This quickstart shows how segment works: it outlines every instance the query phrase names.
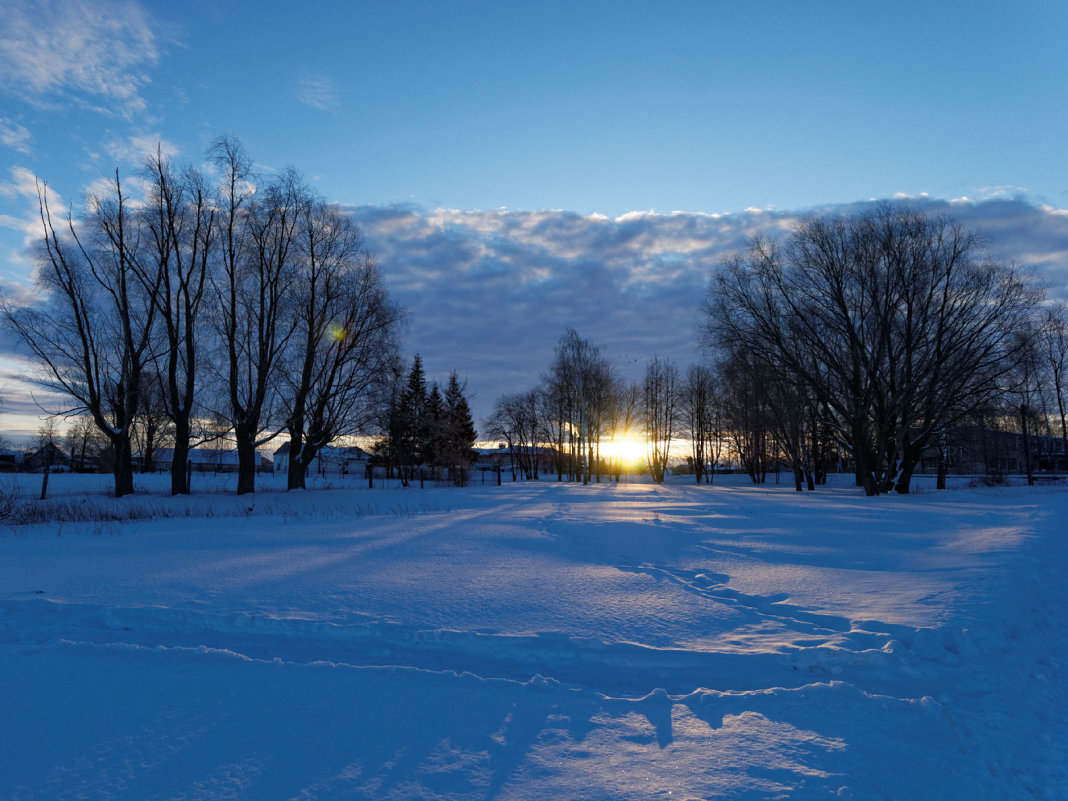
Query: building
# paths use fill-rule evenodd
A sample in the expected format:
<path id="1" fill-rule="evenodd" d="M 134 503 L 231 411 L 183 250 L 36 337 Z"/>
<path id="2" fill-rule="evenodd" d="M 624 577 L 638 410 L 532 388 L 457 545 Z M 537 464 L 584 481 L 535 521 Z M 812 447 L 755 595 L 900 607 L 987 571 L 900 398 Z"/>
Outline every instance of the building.
<path id="1" fill-rule="evenodd" d="M 71 460 L 69 454 L 62 448 L 52 442 L 49 442 L 42 447 L 25 455 L 24 460 L 24 469 L 30 472 L 43 472 L 46 468 L 54 472 L 65 472 L 71 470 Z"/>
<path id="2" fill-rule="evenodd" d="M 955 474 L 998 475 L 1021 474 L 1027 470 L 1029 449 L 1031 470 L 1040 473 L 1066 473 L 1068 468 L 1063 439 L 1049 434 L 1031 434 L 1025 448 L 1025 438 L 1021 432 L 976 425 L 962 425 L 947 431 L 945 439 L 945 455 L 947 472 Z M 916 472 L 929 473 L 938 471 L 939 449 L 937 443 L 931 443 L 924 451 Z"/>
<path id="3" fill-rule="evenodd" d="M 0 448 L 0 472 L 14 472 L 23 469 L 23 465 L 25 456 L 25 452 L 20 450 Z"/>
<path id="4" fill-rule="evenodd" d="M 238 472 L 239 461 L 237 451 L 232 449 L 193 448 L 188 451 L 189 468 L 193 472 L 232 473 Z M 155 467 L 158 472 L 170 472 L 174 457 L 174 448 L 158 448 L 155 452 Z M 257 472 L 270 471 L 271 462 L 263 458 L 257 450 L 255 454 L 255 468 Z"/>
<path id="5" fill-rule="evenodd" d="M 481 471 L 495 471 L 499 468 L 502 472 L 521 471 L 527 465 L 534 474 L 534 464 L 527 464 L 532 458 L 537 460 L 537 475 L 555 474 L 558 453 L 555 449 L 545 446 L 525 446 L 513 450 L 504 443 L 500 443 L 496 448 L 478 448 L 474 449 L 476 459 L 473 469 Z"/>
<path id="6" fill-rule="evenodd" d="M 344 447 L 326 446 L 320 449 L 316 457 L 308 467 L 307 475 L 327 475 L 364 477 L 372 455 L 357 446 Z M 278 475 L 288 475 L 289 466 L 290 442 L 286 442 L 273 453 L 273 474 Z"/>

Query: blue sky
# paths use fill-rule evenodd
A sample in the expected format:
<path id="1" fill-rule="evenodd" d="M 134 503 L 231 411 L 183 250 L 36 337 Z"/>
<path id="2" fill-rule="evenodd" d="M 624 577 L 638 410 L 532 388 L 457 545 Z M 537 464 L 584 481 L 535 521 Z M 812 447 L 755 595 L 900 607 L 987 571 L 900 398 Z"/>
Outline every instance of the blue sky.
<path id="1" fill-rule="evenodd" d="M 128 175 L 157 143 L 180 160 L 197 162 L 218 134 L 237 135 L 266 170 L 296 165 L 327 198 L 353 206 L 410 316 L 408 349 L 424 351 L 432 375 L 457 368 L 477 389 L 476 411 L 484 413 L 507 384 L 493 365 L 508 363 L 516 375 L 536 373 L 566 324 L 639 360 L 659 352 L 690 359 L 701 281 L 687 283 L 688 307 L 677 294 L 654 291 L 681 261 L 704 277 L 722 252 L 773 214 L 780 223 L 793 213 L 903 194 L 942 203 L 1004 234 L 991 244 L 1012 259 L 1009 243 L 1054 267 L 1065 248 L 1062 209 L 1068 208 L 1068 48 L 1068 8 L 1061 2 L 500 3 L 360 2 L 260 2 L 9 1 L 0 4 L 0 280 L 15 291 L 29 283 L 28 237 L 35 233 L 33 179 L 40 176 L 64 201 L 77 204 L 94 182 L 119 168 Z M 493 354 L 502 322 L 492 310 L 505 296 L 547 319 Z M 597 274 L 613 279 L 570 304 L 561 291 L 546 314 L 545 288 L 565 275 L 578 291 Z M 656 274 L 644 283 L 619 279 L 623 256 L 631 268 Z M 683 219 L 705 242 L 678 245 L 675 232 Z M 674 325 L 658 327 L 647 322 L 668 313 Z M 1005 224 L 989 219 L 994 210 L 1011 211 Z M 464 356 L 464 348 L 487 351 L 483 361 Z M 422 260 L 422 281 L 412 281 L 412 263 Z M 453 330 L 448 344 L 425 332 Z M 514 277 L 507 291 L 490 278 Z M 585 250 L 560 253 L 565 241 Z M 644 332 L 627 345 L 627 331 Z"/>

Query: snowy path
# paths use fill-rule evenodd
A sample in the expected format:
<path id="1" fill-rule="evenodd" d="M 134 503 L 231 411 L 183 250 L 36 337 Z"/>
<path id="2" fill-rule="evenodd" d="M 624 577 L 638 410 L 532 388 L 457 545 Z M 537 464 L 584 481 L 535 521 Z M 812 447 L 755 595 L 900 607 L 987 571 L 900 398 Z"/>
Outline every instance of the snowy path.
<path id="1" fill-rule="evenodd" d="M 284 516 L 170 520 L 114 526 L 100 536 L 70 524 L 0 534 L 0 798 L 298 798 L 872 798 L 1068 798 L 1065 612 L 1060 588 L 1068 554 L 1063 534 L 1068 492 L 962 491 L 868 500 L 845 488 L 802 496 L 780 489 L 625 486 L 570 487 L 547 484 L 400 493 L 341 491 L 328 494 L 333 509 L 350 503 L 360 514 L 313 520 L 324 493 L 306 493 Z"/>

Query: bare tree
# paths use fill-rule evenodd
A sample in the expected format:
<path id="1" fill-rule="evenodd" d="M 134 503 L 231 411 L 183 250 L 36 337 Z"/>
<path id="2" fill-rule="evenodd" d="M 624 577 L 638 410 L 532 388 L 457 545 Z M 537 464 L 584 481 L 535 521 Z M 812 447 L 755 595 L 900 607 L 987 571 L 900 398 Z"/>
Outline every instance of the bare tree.
<path id="1" fill-rule="evenodd" d="M 295 326 L 296 316 L 292 290 L 296 275 L 296 249 L 300 231 L 301 208 L 308 200 L 307 193 L 295 172 L 287 170 L 262 189 L 254 186 L 250 163 L 240 144 L 224 138 L 216 143 L 212 151 L 223 174 L 222 207 L 218 216 L 222 267 L 219 275 L 212 277 L 217 302 L 226 402 L 222 411 L 231 423 L 239 460 L 237 494 L 254 492 L 256 448 L 275 437 L 281 424 L 275 373 Z"/>
<path id="2" fill-rule="evenodd" d="M 106 440 L 95 425 L 91 417 L 83 415 L 73 418 L 68 424 L 64 440 L 66 448 L 71 458 L 71 469 L 77 472 L 89 472 L 91 461 L 96 459 L 105 446 Z"/>
<path id="3" fill-rule="evenodd" d="M 56 451 L 58 447 L 59 433 L 55 417 L 47 417 L 38 430 L 35 442 L 35 454 L 40 455 L 40 461 L 42 468 L 42 481 L 39 500 L 44 501 L 47 497 L 47 492 L 50 474 L 57 455 Z"/>
<path id="4" fill-rule="evenodd" d="M 768 410 L 779 458 L 788 465 L 793 475 L 795 491 L 801 492 L 805 481 L 810 491 L 815 489 L 810 450 L 810 419 L 815 407 L 808 389 L 786 375 L 765 372 L 763 389 L 768 399 Z"/>
<path id="5" fill-rule="evenodd" d="M 109 194 L 91 196 L 87 211 L 76 226 L 72 212 L 67 215 L 65 230 L 58 230 L 48 205 L 46 187 L 38 185 L 40 216 L 44 233 L 39 262 L 38 283 L 47 298 L 41 306 L 17 308 L 5 301 L 2 311 L 7 323 L 33 353 L 42 369 L 36 383 L 71 397 L 73 404 L 64 414 L 88 413 L 114 450 L 113 474 L 116 497 L 133 492 L 133 479 L 130 428 L 140 407 L 143 377 L 150 360 L 159 276 L 140 262 L 142 230 L 117 173 Z"/>
<path id="6" fill-rule="evenodd" d="M 765 481 L 771 458 L 770 448 L 771 426 L 770 402 L 762 371 L 766 369 L 758 362 L 754 362 L 749 351 L 743 347 L 732 351 L 719 368 L 725 429 L 726 434 L 741 467 L 756 485 Z"/>
<path id="7" fill-rule="evenodd" d="M 155 471 L 155 459 L 157 450 L 173 442 L 173 433 L 174 429 L 161 386 L 154 376 L 148 376 L 143 386 L 141 407 L 131 426 L 132 443 L 140 455 L 140 473 L 150 473 Z"/>
<path id="8" fill-rule="evenodd" d="M 642 387 L 617 377 L 611 395 L 610 413 L 606 432 L 609 438 L 618 442 L 630 440 L 635 437 L 641 428 Z M 614 457 L 610 466 L 610 472 L 618 484 L 625 467 L 625 460 L 618 452 Z"/>
<path id="9" fill-rule="evenodd" d="M 1012 394 L 1018 417 L 1019 429 L 1022 434 L 1024 466 L 1027 483 L 1033 486 L 1036 467 L 1036 444 L 1041 442 L 1042 428 L 1048 428 L 1047 375 L 1050 365 L 1043 357 L 1040 331 L 1021 329 L 1017 334 L 1017 346 L 1020 356 L 1016 366 Z"/>
<path id="10" fill-rule="evenodd" d="M 545 391 L 549 400 L 548 407 L 555 419 L 552 423 L 559 438 L 557 445 L 561 450 L 566 446 L 569 457 L 569 471 L 573 478 L 581 476 L 583 483 L 589 483 L 599 459 L 600 439 L 605 435 L 611 414 L 612 394 L 615 380 L 611 366 L 599 348 L 579 336 L 573 329 L 569 329 L 561 338 L 556 350 L 555 357 L 545 381 Z"/>
<path id="11" fill-rule="evenodd" d="M 856 216 L 808 220 L 800 225 L 782 247 L 757 239 L 746 254 L 728 259 L 715 278 L 707 310 L 710 339 L 722 345 L 742 343 L 768 368 L 806 386 L 842 444 L 854 456 L 858 477 L 868 495 L 886 491 L 908 492 L 913 471 L 924 449 L 938 434 L 979 404 L 1003 391 L 1019 357 L 1012 337 L 1029 319 L 1040 296 L 1020 270 L 985 259 L 975 236 L 945 219 L 931 217 L 896 206 L 887 206 Z"/>
<path id="12" fill-rule="evenodd" d="M 296 328 L 281 378 L 287 429 L 290 436 L 288 489 L 304 488 L 307 469 L 321 449 L 341 435 L 363 433 L 379 415 L 380 407 L 386 402 L 393 365 L 398 360 L 397 331 L 403 311 L 388 298 L 377 263 L 363 247 L 358 228 L 338 210 L 319 201 L 304 204 L 298 208 L 298 270 L 292 302 L 296 312 Z"/>
<path id="13" fill-rule="evenodd" d="M 538 480 L 541 444 L 549 438 L 541 423 L 542 403 L 540 390 L 534 390 L 502 396 L 496 401 L 491 415 L 484 425 L 487 436 L 505 441 L 512 459 L 514 481 L 517 469 L 526 480 Z"/>
<path id="14" fill-rule="evenodd" d="M 159 326 L 162 334 L 157 360 L 160 408 L 173 424 L 174 451 L 171 466 L 171 494 L 189 493 L 187 463 L 197 412 L 198 366 L 205 338 L 207 276 L 216 248 L 216 197 L 199 171 L 190 168 L 178 176 L 158 149 L 156 155 L 146 163 L 144 172 L 150 187 L 142 215 L 147 233 L 144 260 L 160 272 L 160 287 L 155 296 Z"/>
<path id="15" fill-rule="evenodd" d="M 1040 333 L 1040 339 L 1042 351 L 1051 384 L 1051 391 L 1059 422 L 1061 441 L 1061 454 L 1064 461 L 1064 469 L 1068 469 L 1068 404 L 1068 309 L 1062 301 L 1051 306 L 1047 310 Z"/>
<path id="16" fill-rule="evenodd" d="M 715 467 L 720 455 L 722 422 L 715 375 L 711 369 L 704 365 L 691 365 L 687 371 L 680 395 L 680 410 L 683 424 L 681 432 L 689 437 L 696 483 L 712 483 Z"/>
<path id="17" fill-rule="evenodd" d="M 653 480 L 658 483 L 664 482 L 672 442 L 677 432 L 679 416 L 679 377 L 677 364 L 671 360 L 654 358 L 647 367 L 643 385 L 643 412 L 648 444 L 648 464 Z"/>
<path id="18" fill-rule="evenodd" d="M 566 447 L 570 430 L 570 395 L 566 384 L 552 371 L 544 378 L 542 388 L 539 392 L 539 411 L 547 441 L 553 450 L 554 458 L 554 468 L 558 482 L 562 481 L 565 474 L 573 468 L 573 460 Z"/>

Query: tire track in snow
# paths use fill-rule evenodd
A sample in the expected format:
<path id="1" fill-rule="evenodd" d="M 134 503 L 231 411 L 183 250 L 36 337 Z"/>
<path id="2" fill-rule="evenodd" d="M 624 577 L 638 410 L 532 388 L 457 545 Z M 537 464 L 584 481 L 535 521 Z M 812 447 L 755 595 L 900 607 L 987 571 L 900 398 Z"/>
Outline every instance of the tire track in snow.
<path id="1" fill-rule="evenodd" d="M 303 664 L 326 663 L 464 673 L 525 683 L 536 677 L 592 690 L 607 697 L 636 698 L 658 691 L 682 697 L 701 689 L 717 692 L 744 692 L 795 688 L 830 679 L 905 697 L 916 674 L 911 651 L 895 639 L 882 646 L 854 650 L 827 646 L 790 648 L 779 652 L 723 652 L 661 648 L 571 636 L 556 632 L 508 635 L 440 629 L 429 630 L 357 617 L 337 622 L 242 614 L 222 615 L 160 607 L 120 608 L 32 599 L 0 601 L 0 642 L 44 647 L 64 643 L 226 651 L 255 660 Z M 885 635 L 861 631 L 859 636 L 886 640 Z"/>

